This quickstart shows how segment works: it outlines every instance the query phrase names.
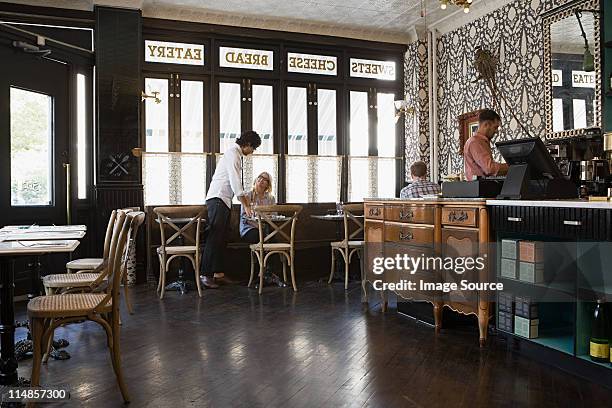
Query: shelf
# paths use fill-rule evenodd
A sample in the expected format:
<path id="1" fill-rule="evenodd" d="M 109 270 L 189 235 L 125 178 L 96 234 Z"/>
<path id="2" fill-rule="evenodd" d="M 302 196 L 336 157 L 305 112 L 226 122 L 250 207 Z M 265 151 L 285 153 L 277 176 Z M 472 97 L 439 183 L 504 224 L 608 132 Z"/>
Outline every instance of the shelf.
<path id="1" fill-rule="evenodd" d="M 533 339 L 529 339 L 518 336 L 516 336 L 542 345 L 562 352 L 567 354 L 574 355 L 574 337 L 571 335 L 561 335 L 557 336 L 546 335 Z"/>
<path id="2" fill-rule="evenodd" d="M 498 276 L 498 281 L 504 284 L 504 292 L 512 292 L 514 295 L 527 296 L 538 300 L 536 301 L 557 302 L 575 302 L 576 298 L 576 294 L 573 285 L 571 288 L 568 283 L 564 284 L 558 282 L 554 282 L 550 284 L 536 284 L 509 278 Z"/>
<path id="3" fill-rule="evenodd" d="M 583 360 L 585 360 L 593 364 L 604 367 L 610 369 L 612 369 L 612 364 L 610 363 L 601 363 L 593 361 L 590 359 L 589 355 L 578 355 L 577 357 Z"/>

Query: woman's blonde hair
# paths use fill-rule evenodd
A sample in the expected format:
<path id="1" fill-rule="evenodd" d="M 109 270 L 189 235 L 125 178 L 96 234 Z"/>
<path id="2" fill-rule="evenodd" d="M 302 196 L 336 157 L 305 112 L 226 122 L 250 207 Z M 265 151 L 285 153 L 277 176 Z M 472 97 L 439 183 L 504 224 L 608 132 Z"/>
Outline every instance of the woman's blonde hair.
<path id="1" fill-rule="evenodd" d="M 272 182 L 271 177 L 269 173 L 264 171 L 265 172 L 261 172 L 254 180 L 253 185 L 253 189 L 251 190 L 255 191 L 255 187 L 258 179 L 263 176 L 265 175 L 268 182 L 268 185 L 265 191 L 266 193 L 270 194 L 272 191 Z"/>

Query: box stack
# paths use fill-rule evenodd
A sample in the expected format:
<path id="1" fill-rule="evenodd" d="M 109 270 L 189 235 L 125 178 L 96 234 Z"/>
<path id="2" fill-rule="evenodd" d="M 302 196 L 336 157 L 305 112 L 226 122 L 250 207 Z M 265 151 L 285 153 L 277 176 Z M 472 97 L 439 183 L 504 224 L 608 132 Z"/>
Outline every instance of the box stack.
<path id="1" fill-rule="evenodd" d="M 528 338 L 538 338 L 538 333 L 539 320 L 538 317 L 538 304 L 534 302 L 529 298 L 516 296 L 515 299 L 514 333 L 517 335 Z"/>
<path id="2" fill-rule="evenodd" d="M 513 279 L 517 279 L 517 264 L 519 244 L 520 241 L 516 239 L 502 239 L 501 242 L 501 272 L 500 270 L 501 277 Z"/>
<path id="3" fill-rule="evenodd" d="M 518 278 L 519 280 L 531 283 L 544 283 L 544 246 L 542 242 L 532 241 L 520 241 L 519 246 L 519 274 Z"/>
<path id="4" fill-rule="evenodd" d="M 498 296 L 498 329 L 506 332 L 513 333 L 514 323 L 513 319 L 514 309 L 514 297 L 511 293 L 500 292 Z"/>

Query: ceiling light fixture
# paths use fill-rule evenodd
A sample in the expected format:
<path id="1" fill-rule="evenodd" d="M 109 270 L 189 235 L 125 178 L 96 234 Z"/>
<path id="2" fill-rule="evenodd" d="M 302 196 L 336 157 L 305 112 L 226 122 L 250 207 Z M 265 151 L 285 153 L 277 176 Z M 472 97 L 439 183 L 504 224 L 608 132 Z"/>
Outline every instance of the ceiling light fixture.
<path id="1" fill-rule="evenodd" d="M 446 9 L 449 3 L 463 8 L 464 13 L 469 13 L 471 4 L 472 4 L 472 0 L 440 0 L 440 7 L 443 11 L 444 10 Z"/>

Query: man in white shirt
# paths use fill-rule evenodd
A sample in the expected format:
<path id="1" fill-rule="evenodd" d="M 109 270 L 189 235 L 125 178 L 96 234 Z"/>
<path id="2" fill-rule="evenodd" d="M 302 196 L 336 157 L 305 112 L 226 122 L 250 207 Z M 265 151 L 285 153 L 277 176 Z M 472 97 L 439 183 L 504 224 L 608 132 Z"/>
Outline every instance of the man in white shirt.
<path id="1" fill-rule="evenodd" d="M 226 245 L 226 237 L 229 226 L 231 211 L 232 199 L 235 194 L 242 204 L 248 217 L 252 216 L 251 204 L 248 200 L 242 182 L 242 158 L 253 153 L 261 145 L 261 137 L 254 131 L 250 130 L 242 133 L 234 145 L 226 150 L 216 167 L 206 198 L 208 214 L 207 237 L 202 260 L 202 284 L 208 288 L 217 288 L 219 283 L 227 283 L 224 274 L 223 258 Z"/>

